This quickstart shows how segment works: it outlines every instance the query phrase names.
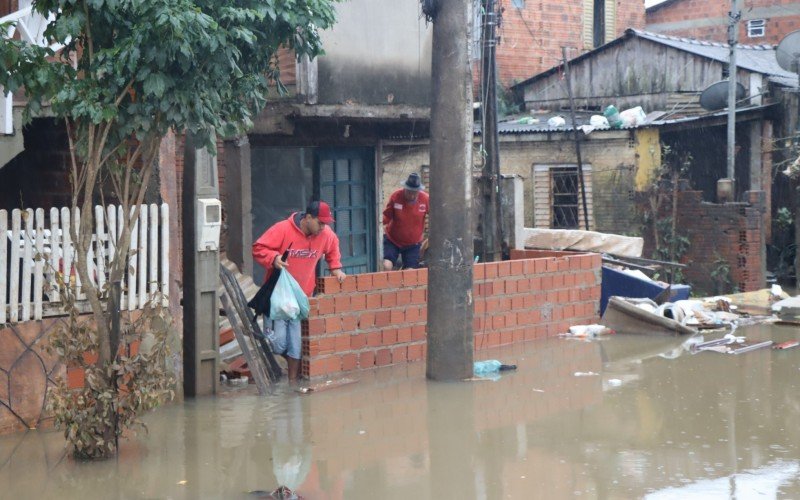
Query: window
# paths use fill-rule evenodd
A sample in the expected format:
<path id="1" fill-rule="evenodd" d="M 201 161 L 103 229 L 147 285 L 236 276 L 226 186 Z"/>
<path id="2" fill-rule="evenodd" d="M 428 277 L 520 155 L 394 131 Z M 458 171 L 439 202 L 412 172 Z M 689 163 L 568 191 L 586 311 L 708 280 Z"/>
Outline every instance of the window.
<path id="1" fill-rule="evenodd" d="M 765 27 L 766 21 L 763 19 L 758 19 L 756 20 L 749 20 L 747 24 L 747 29 L 748 37 L 753 38 L 761 37 L 765 36 Z"/>
<path id="2" fill-rule="evenodd" d="M 606 17 L 606 4 L 605 0 L 594 0 L 593 19 L 593 44 L 595 48 L 605 44 L 606 31 L 605 27 Z"/>
<path id="3" fill-rule="evenodd" d="M 525 0 L 512 0 L 512 3 L 515 8 L 521 9 L 525 7 Z"/>
<path id="4" fill-rule="evenodd" d="M 577 167 L 558 167 L 550 169 L 552 202 L 551 209 L 552 218 L 551 225 L 552 229 L 575 229 L 579 227 L 578 218 L 579 188 L 579 183 Z"/>
<path id="5" fill-rule="evenodd" d="M 574 229 L 583 228 L 584 222 L 580 183 L 576 164 L 534 164 L 532 169 L 533 213 L 533 227 L 539 228 L 562 229 Z M 584 181 L 586 186 L 586 198 L 590 230 L 594 224 L 592 202 L 592 166 L 584 163 L 583 170 Z"/>

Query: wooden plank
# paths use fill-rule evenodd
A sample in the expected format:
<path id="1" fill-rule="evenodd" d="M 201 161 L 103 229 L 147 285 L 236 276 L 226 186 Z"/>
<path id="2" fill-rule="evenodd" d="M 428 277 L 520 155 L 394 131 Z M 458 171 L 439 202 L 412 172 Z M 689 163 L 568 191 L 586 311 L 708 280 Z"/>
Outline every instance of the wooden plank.
<path id="1" fill-rule="evenodd" d="M 160 253 L 161 280 L 160 289 L 161 293 L 166 301 L 169 294 L 169 243 L 170 239 L 169 228 L 169 206 L 164 202 L 160 208 L 160 224 L 161 230 Z"/>
<path id="2" fill-rule="evenodd" d="M 62 259 L 61 272 L 66 287 L 71 291 L 73 290 L 73 285 L 71 277 L 73 249 L 71 242 L 71 238 L 70 223 L 71 223 L 70 212 L 68 208 L 65 207 L 61 209 L 61 225 L 62 247 Z"/>
<path id="3" fill-rule="evenodd" d="M 22 234 L 23 250 L 21 285 L 22 290 L 21 301 L 22 312 L 21 321 L 29 321 L 31 318 L 31 302 L 33 274 L 33 254 L 34 242 L 32 237 L 34 225 L 34 213 L 32 209 L 27 209 L 22 212 L 22 216 L 24 224 L 24 230 Z"/>
<path id="4" fill-rule="evenodd" d="M 227 294 L 223 293 L 220 297 L 221 302 L 226 313 L 226 316 L 230 323 L 237 341 L 241 349 L 253 377 L 259 393 L 262 396 L 268 394 L 268 379 L 263 364 L 256 357 L 249 347 L 241 324 L 238 319 L 237 315 L 228 298 Z"/>
<path id="5" fill-rule="evenodd" d="M 105 210 L 100 204 L 95 207 L 95 226 L 96 224 L 95 237 L 96 259 L 97 283 L 98 289 L 101 295 L 105 295 L 106 271 L 106 253 L 107 237 L 105 227 Z"/>
<path id="6" fill-rule="evenodd" d="M 50 302 L 60 302 L 60 293 L 57 276 L 60 271 L 61 259 L 63 252 L 61 246 L 61 231 L 59 225 L 59 209 L 54 207 L 50 209 L 50 268 L 48 288 L 48 296 Z"/>
<path id="7" fill-rule="evenodd" d="M 148 226 L 148 211 L 146 205 L 141 205 L 139 215 L 139 241 L 137 257 L 139 266 L 137 267 L 138 275 L 138 308 L 144 308 L 147 301 L 147 283 L 148 267 L 147 259 L 149 255 Z"/>
<path id="8" fill-rule="evenodd" d="M 73 263 L 73 268 L 70 272 L 70 280 L 74 279 L 75 285 L 75 294 L 76 300 L 85 300 L 86 296 L 82 288 L 82 285 L 79 273 L 77 271 L 77 265 Z M 74 227 L 74 233 L 79 239 L 81 236 L 81 226 L 80 228 L 81 213 L 79 208 L 75 207 L 72 211 L 72 224 Z M 88 263 L 89 255 L 79 255 L 75 246 L 76 242 L 72 241 L 72 258 L 74 263 L 81 259 L 87 262 L 87 270 L 91 273 L 91 267 Z"/>
<path id="9" fill-rule="evenodd" d="M 33 314 L 35 320 L 42 320 L 42 311 L 43 289 L 45 264 L 44 235 L 45 211 L 41 208 L 37 208 L 35 212 L 35 229 L 36 233 L 35 244 L 35 249 L 34 284 L 33 297 L 34 307 Z"/>
<path id="10" fill-rule="evenodd" d="M 19 296 L 20 274 L 20 248 L 19 244 L 21 225 L 21 213 L 19 209 L 12 210 L 12 230 L 11 251 L 10 274 L 9 278 L 10 284 L 9 300 L 10 310 L 10 322 L 15 323 L 19 320 Z"/>
<path id="11" fill-rule="evenodd" d="M 3 208 L 0 212 L 0 242 L 0 324 L 5 324 L 7 320 L 7 288 L 8 280 L 7 271 L 8 267 L 7 252 L 7 244 L 8 238 L 7 234 L 8 228 L 8 212 Z"/>
<path id="12" fill-rule="evenodd" d="M 128 265 L 128 310 L 132 311 L 136 309 L 138 296 L 137 291 L 137 270 L 138 228 L 138 220 L 134 220 L 133 217 L 135 208 L 131 206 L 130 213 L 127 218 L 128 224 L 133 223 L 133 227 L 131 231 L 130 243 L 127 261 Z"/>
<path id="13" fill-rule="evenodd" d="M 148 270 L 148 300 L 154 300 L 158 289 L 158 260 L 159 254 L 158 241 L 159 219 L 159 210 L 156 204 L 149 205 L 149 219 Z"/>

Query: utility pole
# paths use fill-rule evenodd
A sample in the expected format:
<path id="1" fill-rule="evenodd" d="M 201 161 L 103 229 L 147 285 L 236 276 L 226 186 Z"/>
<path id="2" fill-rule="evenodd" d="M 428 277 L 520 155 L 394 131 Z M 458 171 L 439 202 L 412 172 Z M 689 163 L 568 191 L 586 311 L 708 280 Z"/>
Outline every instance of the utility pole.
<path id="1" fill-rule="evenodd" d="M 496 60 L 496 30 L 499 18 L 494 0 L 482 0 L 481 61 L 481 128 L 484 162 L 482 172 L 483 208 L 482 258 L 484 262 L 494 261 L 501 257 L 502 241 L 502 210 L 500 193 L 499 140 L 497 122 L 497 106 L 496 85 L 497 81 Z"/>
<path id="2" fill-rule="evenodd" d="M 473 372 L 473 248 L 472 211 L 472 83 L 470 51 L 472 16 L 472 0 L 438 0 L 434 11 L 427 13 L 433 21 L 431 127 L 430 248 L 428 252 L 428 311 L 427 378 L 434 380 L 461 380 L 471 377 Z"/>
<path id="3" fill-rule="evenodd" d="M 729 14 L 729 29 L 728 38 L 730 50 L 728 71 L 729 75 L 728 110 L 727 137 L 727 176 L 731 183 L 731 194 L 735 199 L 735 141 L 737 78 L 736 53 L 736 46 L 738 39 L 738 25 L 741 15 L 737 7 L 738 0 L 731 0 L 731 11 Z"/>
<path id="4" fill-rule="evenodd" d="M 567 47 L 562 47 L 562 53 L 568 96 L 570 107 L 574 141 L 575 141 L 576 152 L 578 172 L 582 201 L 585 230 L 588 231 L 590 230 L 588 215 L 585 184 L 583 172 L 582 158 L 575 111 L 575 106 L 573 96 L 567 51 Z"/>

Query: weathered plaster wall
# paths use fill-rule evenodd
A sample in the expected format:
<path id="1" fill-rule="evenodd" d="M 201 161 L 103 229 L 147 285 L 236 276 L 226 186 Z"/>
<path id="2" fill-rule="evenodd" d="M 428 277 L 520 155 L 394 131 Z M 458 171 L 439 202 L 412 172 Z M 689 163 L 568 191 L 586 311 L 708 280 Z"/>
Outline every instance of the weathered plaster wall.
<path id="1" fill-rule="evenodd" d="M 636 171 L 642 148 L 647 146 L 637 146 L 633 131 L 616 131 L 612 132 L 594 132 L 581 143 L 583 163 L 592 166 L 591 183 L 593 212 L 594 220 L 592 224 L 595 230 L 608 232 L 629 233 L 638 229 L 638 216 L 635 210 L 634 196 Z M 524 180 L 525 227 L 534 227 L 534 204 L 533 169 L 535 165 L 576 164 L 575 143 L 567 139 L 563 133 L 555 134 L 534 134 L 527 136 L 505 136 L 501 137 L 500 161 L 502 174 L 521 176 Z M 383 204 L 391 193 L 410 172 L 420 170 L 421 166 L 429 164 L 428 145 L 386 145 L 382 147 Z M 476 146 L 473 156 L 477 165 L 480 157 Z"/>

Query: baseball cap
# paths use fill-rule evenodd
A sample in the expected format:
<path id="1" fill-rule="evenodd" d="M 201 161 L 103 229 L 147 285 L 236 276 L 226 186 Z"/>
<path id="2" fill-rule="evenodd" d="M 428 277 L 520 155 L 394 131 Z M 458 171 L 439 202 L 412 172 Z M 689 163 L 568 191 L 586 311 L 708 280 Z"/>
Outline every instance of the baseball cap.
<path id="1" fill-rule="evenodd" d="M 310 204 L 306 211 L 308 213 L 314 217 L 318 218 L 322 223 L 329 224 L 336 222 L 332 215 L 331 209 L 327 203 L 323 201 L 315 201 Z"/>

